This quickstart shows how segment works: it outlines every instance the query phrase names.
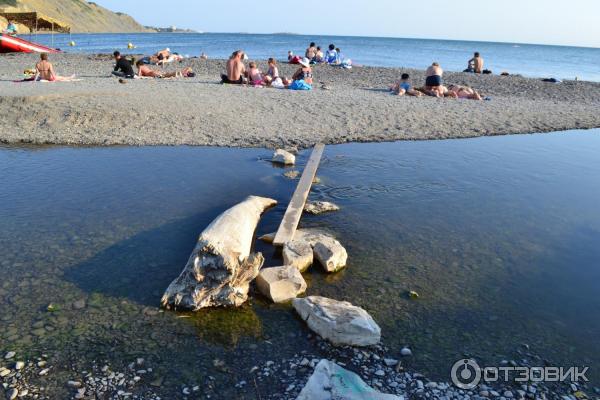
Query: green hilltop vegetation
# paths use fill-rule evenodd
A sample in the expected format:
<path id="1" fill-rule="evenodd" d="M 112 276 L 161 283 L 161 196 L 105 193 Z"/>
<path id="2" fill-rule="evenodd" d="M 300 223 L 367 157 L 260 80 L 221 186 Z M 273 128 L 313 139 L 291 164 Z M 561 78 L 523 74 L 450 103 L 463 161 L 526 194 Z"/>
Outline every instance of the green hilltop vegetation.
<path id="1" fill-rule="evenodd" d="M 73 33 L 112 32 L 154 32 L 155 30 L 142 26 L 130 16 L 126 14 L 109 10 L 94 3 L 83 0 L 0 0 L 0 11 L 5 12 L 22 12 L 35 11 L 70 26 Z M 0 26 L 3 30 L 6 24 L 6 19 L 0 17 Z M 18 28 L 21 33 L 27 33 L 28 29 L 19 25 Z"/>

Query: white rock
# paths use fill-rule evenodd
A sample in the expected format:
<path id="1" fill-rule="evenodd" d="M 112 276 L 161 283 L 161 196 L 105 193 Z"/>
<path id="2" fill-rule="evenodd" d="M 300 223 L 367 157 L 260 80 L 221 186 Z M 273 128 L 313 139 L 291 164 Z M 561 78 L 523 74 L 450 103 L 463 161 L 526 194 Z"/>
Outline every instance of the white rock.
<path id="1" fill-rule="evenodd" d="M 300 294 L 306 292 L 307 285 L 299 270 L 295 266 L 287 265 L 282 267 L 268 268 L 262 269 L 256 280 L 257 286 L 261 293 L 270 298 L 273 302 L 278 303 L 285 302 L 295 298 Z"/>
<path id="2" fill-rule="evenodd" d="M 372 318 L 364 309 L 355 306 L 348 302 L 334 300 L 318 296 L 312 296 L 305 298 L 292 300 L 295 309 L 301 317 L 308 324 L 309 328 L 325 339 L 336 345 L 343 345 L 366 346 L 373 345 L 379 343 L 381 335 L 381 329 Z"/>
<path id="3" fill-rule="evenodd" d="M 264 260 L 260 253 L 251 253 L 255 229 L 263 212 L 278 202 L 274 200 L 262 197 L 250 196 L 245 200 L 221 214 L 202 232 L 195 248 L 180 276 L 171 283 L 162 298 L 162 305 L 167 308 L 171 307 L 197 311 L 202 308 L 216 306 L 239 306 L 247 300 L 250 282 L 257 276 Z"/>
<path id="4" fill-rule="evenodd" d="M 314 257 L 320 262 L 327 272 L 337 272 L 346 266 L 347 259 L 348 255 L 344 247 L 337 240 L 330 237 L 323 237 L 313 246 L 314 253 Z"/>
<path id="5" fill-rule="evenodd" d="M 5 356 L 5 359 L 12 359 L 16 354 L 16 352 L 12 351 L 8 352 L 7 352 Z"/>
<path id="6" fill-rule="evenodd" d="M 314 202 L 309 202 L 305 204 L 304 211 L 313 215 L 317 215 L 328 212 L 337 211 L 341 208 L 335 204 L 330 202 L 322 201 L 312 201 Z"/>
<path id="7" fill-rule="evenodd" d="M 333 362 L 326 360 L 321 360 L 316 367 L 314 372 L 297 398 L 297 400 L 336 400 L 340 399 L 349 400 L 400 400 L 401 398 L 394 395 L 381 393 L 371 388 L 356 374 L 341 367 Z"/>
<path id="8" fill-rule="evenodd" d="M 15 400 L 19 393 L 17 389 L 15 388 L 11 388 L 6 392 L 6 396 L 8 399 L 9 400 Z"/>
<path id="9" fill-rule="evenodd" d="M 410 348 L 406 347 L 402 348 L 400 353 L 401 353 L 402 356 L 407 357 L 412 356 L 412 352 Z"/>
<path id="10" fill-rule="evenodd" d="M 25 363 L 22 361 L 17 361 L 15 364 L 14 369 L 16 370 L 20 370 L 24 368 L 25 367 Z"/>
<path id="11" fill-rule="evenodd" d="M 302 240 L 294 240 L 285 244 L 282 251 L 284 265 L 290 265 L 296 267 L 301 272 L 305 272 L 312 264 L 314 259 L 313 254 L 313 250 L 309 242 Z"/>
<path id="12" fill-rule="evenodd" d="M 399 362 L 399 361 L 395 359 L 385 358 L 384 359 L 384 364 L 385 362 L 386 366 L 391 367 L 396 366 Z"/>
<path id="13" fill-rule="evenodd" d="M 287 165 L 294 165 L 295 163 L 295 156 L 292 154 L 282 149 L 277 149 L 274 153 L 272 157 L 272 162 Z"/>

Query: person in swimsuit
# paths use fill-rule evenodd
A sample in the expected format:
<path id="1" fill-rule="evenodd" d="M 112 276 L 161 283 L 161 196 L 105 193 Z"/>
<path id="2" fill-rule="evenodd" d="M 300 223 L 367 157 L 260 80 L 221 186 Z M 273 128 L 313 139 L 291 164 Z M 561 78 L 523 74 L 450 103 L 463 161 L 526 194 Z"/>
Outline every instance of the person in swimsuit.
<path id="1" fill-rule="evenodd" d="M 409 83 L 410 75 L 404 72 L 401 76 L 401 80 L 395 83 L 390 89 L 392 93 L 397 95 L 402 96 L 406 94 L 412 96 L 419 97 L 424 94 L 412 88 L 411 84 Z"/>
<path id="2" fill-rule="evenodd" d="M 424 91 L 427 94 L 434 97 L 444 97 L 442 81 L 443 70 L 437 62 L 434 62 L 426 71 L 426 79 Z"/>
<path id="3" fill-rule="evenodd" d="M 308 58 L 311 62 L 314 61 L 315 61 L 315 59 L 317 51 L 316 44 L 313 42 L 312 41 L 307 49 L 306 48 L 305 57 Z"/>
<path id="4" fill-rule="evenodd" d="M 292 84 L 296 81 L 302 81 L 308 85 L 312 86 L 313 82 L 313 78 L 312 69 L 310 66 L 310 62 L 307 58 L 303 58 L 300 62 L 301 67 L 296 71 L 292 77 Z"/>
<path id="5" fill-rule="evenodd" d="M 448 90 L 446 96 L 456 98 L 463 99 L 482 100 L 481 95 L 475 90 L 469 87 L 465 86 L 450 84 L 447 89 Z"/>
<path id="6" fill-rule="evenodd" d="M 261 86 L 264 84 L 263 75 L 259 68 L 257 66 L 256 62 L 253 61 L 249 63 L 249 68 L 247 74 L 249 82 L 249 84 L 256 86 Z"/>
<path id="7" fill-rule="evenodd" d="M 178 78 L 180 77 L 189 76 L 190 72 L 194 72 L 188 67 L 181 71 L 169 72 L 163 72 L 154 70 L 149 67 L 145 64 L 143 60 L 139 60 L 135 63 L 138 70 L 138 76 L 144 78 Z"/>
<path id="8" fill-rule="evenodd" d="M 318 63 L 323 63 L 324 61 L 324 54 L 321 48 L 322 47 L 317 47 L 317 49 L 315 57 L 315 61 Z"/>
<path id="9" fill-rule="evenodd" d="M 233 53 L 227 62 L 226 68 L 227 74 L 221 74 L 222 83 L 235 84 L 243 84 L 244 80 L 243 78 L 246 74 L 246 69 L 244 63 L 241 61 L 244 57 L 244 53 L 241 49 Z"/>
<path id="10" fill-rule="evenodd" d="M 263 80 L 266 85 L 268 86 L 274 81 L 279 78 L 279 73 L 276 60 L 273 58 L 269 58 L 268 61 L 268 69 L 267 73 L 263 76 Z"/>
<path id="11" fill-rule="evenodd" d="M 475 52 L 473 58 L 468 61 L 468 66 L 465 72 L 468 72 L 481 74 L 483 72 L 484 62 L 483 58 L 481 57 L 479 52 Z"/>
<path id="12" fill-rule="evenodd" d="M 48 60 L 48 53 L 41 53 L 40 57 L 40 61 L 36 65 L 36 73 L 33 81 L 43 80 L 52 82 L 57 81 L 70 81 L 76 78 L 74 74 L 70 77 L 65 77 L 57 75 L 54 70 L 53 65 Z"/>

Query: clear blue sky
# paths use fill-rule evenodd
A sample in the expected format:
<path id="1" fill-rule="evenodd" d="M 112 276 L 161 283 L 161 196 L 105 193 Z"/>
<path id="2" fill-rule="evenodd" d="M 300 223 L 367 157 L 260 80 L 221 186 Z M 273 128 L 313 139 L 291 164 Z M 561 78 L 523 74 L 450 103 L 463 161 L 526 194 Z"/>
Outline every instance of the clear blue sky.
<path id="1" fill-rule="evenodd" d="M 129 14 L 145 25 L 162 26 L 175 26 L 209 32 L 238 32 L 261 33 L 286 32 L 309 34 L 408 37 L 555 44 L 600 47 L 600 0 L 481 0 L 432 0 L 426 1 L 384 0 L 265 0 L 242 1 L 236 0 L 215 1 L 191 0 L 96 0 L 97 3 L 114 11 L 121 11 Z"/>

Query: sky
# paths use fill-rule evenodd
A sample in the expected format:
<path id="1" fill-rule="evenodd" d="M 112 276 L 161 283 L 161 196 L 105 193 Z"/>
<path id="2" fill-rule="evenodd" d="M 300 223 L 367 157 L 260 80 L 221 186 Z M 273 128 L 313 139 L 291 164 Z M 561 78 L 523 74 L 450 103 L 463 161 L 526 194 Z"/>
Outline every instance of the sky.
<path id="1" fill-rule="evenodd" d="M 218 1 L 192 0 L 94 0 L 99 4 L 114 11 L 126 12 L 145 25 L 165 27 L 174 26 L 207 32 L 288 33 L 309 34 L 448 39 L 584 46 L 600 48 L 600 0 L 483 0 L 478 2 L 471 0 L 437 0 L 421 1 L 389 0 L 266 0 L 247 1 L 234 0 Z"/>

